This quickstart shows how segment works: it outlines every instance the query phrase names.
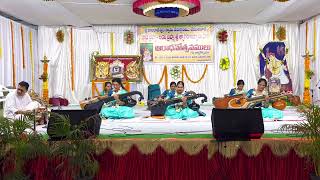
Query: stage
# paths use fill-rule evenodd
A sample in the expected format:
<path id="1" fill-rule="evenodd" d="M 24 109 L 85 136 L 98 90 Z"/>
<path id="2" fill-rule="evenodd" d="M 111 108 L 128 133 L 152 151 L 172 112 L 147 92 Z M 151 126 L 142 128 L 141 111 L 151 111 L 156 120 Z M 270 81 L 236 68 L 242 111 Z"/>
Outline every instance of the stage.
<path id="1" fill-rule="evenodd" d="M 199 109 L 207 115 L 204 117 L 199 117 L 191 119 L 184 120 L 178 119 L 160 119 L 149 117 L 151 112 L 147 110 L 146 106 L 134 106 L 136 118 L 130 119 L 103 119 L 101 125 L 100 134 L 104 135 L 123 134 L 165 134 L 212 134 L 212 130 L 211 117 L 212 106 L 204 105 Z M 281 134 L 279 128 L 284 124 L 295 124 L 303 121 L 301 114 L 297 112 L 295 107 L 287 107 L 283 112 L 285 116 L 281 119 L 264 119 L 264 128 L 266 134 Z M 42 133 L 46 133 L 46 128 L 44 128 L 44 125 L 37 126 L 37 131 Z M 61 109 L 80 109 L 80 106 L 69 106 L 68 107 L 64 107 Z"/>
<path id="2" fill-rule="evenodd" d="M 194 119 L 180 120 L 158 119 L 148 117 L 150 112 L 146 110 L 146 107 L 136 106 L 135 109 L 137 117 L 132 119 L 115 120 L 103 119 L 99 137 L 90 140 L 94 144 L 96 152 L 95 157 L 99 164 L 99 169 L 94 179 L 134 180 L 151 179 L 159 180 L 174 179 L 180 180 L 195 179 L 203 180 L 216 179 L 245 180 L 249 179 L 254 180 L 266 179 L 283 180 L 300 180 L 309 179 L 309 173 L 313 172 L 313 165 L 307 161 L 306 156 L 301 149 L 308 141 L 300 137 L 283 135 L 284 138 L 274 138 L 282 135 L 278 128 L 282 125 L 303 122 L 301 115 L 291 106 L 284 111 L 284 118 L 276 120 L 272 119 L 264 119 L 265 133 L 269 134 L 271 138 L 264 138 L 248 141 L 240 141 L 218 142 L 212 138 L 211 115 L 212 106 L 202 106 L 201 110 L 206 113 L 206 117 L 199 117 Z M 58 158 L 40 156 L 28 162 L 26 167 L 30 167 L 26 172 L 33 179 L 37 180 L 72 179 L 72 169 L 65 169 L 61 171 L 54 170 L 62 161 Z M 46 128 L 42 125 L 37 127 L 38 132 L 46 134 Z M 69 106 L 62 109 L 79 109 L 79 106 Z"/>

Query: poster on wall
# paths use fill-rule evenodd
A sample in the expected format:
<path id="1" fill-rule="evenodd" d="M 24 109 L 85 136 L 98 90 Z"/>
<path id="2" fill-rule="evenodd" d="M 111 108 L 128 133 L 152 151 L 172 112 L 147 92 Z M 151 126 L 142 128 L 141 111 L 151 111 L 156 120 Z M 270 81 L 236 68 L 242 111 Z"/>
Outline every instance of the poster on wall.
<path id="1" fill-rule="evenodd" d="M 93 61 L 94 61 L 93 66 L 93 80 L 104 80 L 108 81 L 112 79 L 113 78 L 120 78 L 126 81 L 133 82 L 141 82 L 142 78 L 142 62 L 140 56 L 114 56 L 100 55 L 96 55 L 98 56 L 94 56 Z"/>
<path id="2" fill-rule="evenodd" d="M 205 24 L 197 24 L 195 25 L 166 25 L 146 26 L 142 26 L 138 27 L 138 32 L 140 52 L 142 58 L 144 62 L 213 62 L 213 25 Z"/>
<path id="3" fill-rule="evenodd" d="M 280 88 L 272 88 L 275 89 L 279 89 L 279 91 L 292 92 L 292 82 L 290 76 L 290 75 L 287 64 L 287 53 L 288 51 L 284 42 L 269 42 L 261 49 L 260 50 L 259 61 L 260 59 L 260 76 L 266 78 L 269 83 L 270 86 L 272 86 L 278 82 L 280 84 Z"/>

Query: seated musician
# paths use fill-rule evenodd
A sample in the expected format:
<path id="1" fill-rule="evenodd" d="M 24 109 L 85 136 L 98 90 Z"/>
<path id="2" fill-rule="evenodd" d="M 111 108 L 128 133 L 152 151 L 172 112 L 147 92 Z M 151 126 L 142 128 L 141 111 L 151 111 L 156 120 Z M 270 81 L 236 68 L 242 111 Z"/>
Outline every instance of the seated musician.
<path id="1" fill-rule="evenodd" d="M 173 94 L 167 96 L 166 99 L 169 100 L 173 98 L 181 98 L 183 102 L 168 106 L 165 113 L 165 116 L 170 119 L 182 119 L 184 120 L 190 118 L 194 118 L 199 116 L 198 112 L 195 111 L 189 108 L 187 103 L 189 103 L 191 102 L 187 102 L 187 98 L 184 94 L 184 83 L 181 81 L 180 80 L 177 84 L 176 92 Z"/>
<path id="2" fill-rule="evenodd" d="M 133 108 L 126 106 L 125 107 L 125 103 L 119 99 L 119 94 L 123 94 L 127 93 L 122 83 L 120 78 L 115 78 L 112 80 L 113 88 L 113 92 L 111 96 L 113 96 L 115 100 L 108 103 L 109 104 L 104 104 L 100 112 L 100 115 L 103 117 L 110 119 L 125 119 L 134 118 L 134 113 Z"/>
<path id="3" fill-rule="evenodd" d="M 17 89 L 14 91 L 9 93 L 6 97 L 4 107 L 3 116 L 6 118 L 13 119 L 17 119 L 22 118 L 24 114 L 32 112 L 32 110 L 38 109 L 41 105 L 37 102 L 32 100 L 30 96 L 27 92 L 29 87 L 28 83 L 24 81 L 21 81 L 18 85 Z"/>
<path id="4" fill-rule="evenodd" d="M 262 114 L 263 118 L 274 118 L 281 119 L 283 116 L 283 112 L 279 110 L 269 107 L 269 102 L 270 102 L 268 93 L 266 89 L 267 85 L 267 81 L 265 79 L 261 78 L 258 81 L 258 85 L 256 89 L 250 89 L 247 93 L 247 98 L 251 98 L 261 96 L 265 96 L 264 102 L 260 102 L 255 104 L 252 104 L 251 107 L 262 107 Z"/>
<path id="5" fill-rule="evenodd" d="M 245 85 L 243 80 L 238 80 L 237 83 L 237 88 L 234 88 L 230 90 L 229 95 L 229 96 L 233 96 L 241 94 L 246 94 L 246 92 L 244 88 L 244 84 Z"/>
<path id="6" fill-rule="evenodd" d="M 174 81 L 170 83 L 170 89 L 169 90 L 165 90 L 160 96 L 162 98 L 166 98 L 168 96 L 173 96 L 174 95 L 176 90 L 176 86 L 177 86 L 175 82 Z"/>
<path id="7" fill-rule="evenodd" d="M 104 85 L 104 89 L 98 98 L 101 99 L 105 97 L 110 97 L 112 94 L 113 93 L 112 84 L 111 82 L 106 82 Z"/>

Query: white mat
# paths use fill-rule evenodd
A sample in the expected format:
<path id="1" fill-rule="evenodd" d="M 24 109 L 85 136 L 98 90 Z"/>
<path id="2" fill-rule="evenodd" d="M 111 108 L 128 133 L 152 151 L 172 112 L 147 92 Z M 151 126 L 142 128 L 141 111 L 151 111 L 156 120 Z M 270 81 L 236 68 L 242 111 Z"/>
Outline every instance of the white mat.
<path id="1" fill-rule="evenodd" d="M 100 134 L 211 134 L 212 132 L 211 116 L 212 106 L 201 106 L 201 111 L 207 114 L 205 117 L 201 117 L 190 119 L 184 120 L 178 119 L 176 120 L 164 119 L 146 118 L 150 115 L 150 111 L 146 110 L 146 107 L 142 107 L 136 106 L 135 109 L 136 118 L 130 119 L 117 119 L 113 120 L 107 119 L 103 119 L 101 125 Z M 265 133 L 281 133 L 278 129 L 284 124 L 295 124 L 299 122 L 303 121 L 301 115 L 297 112 L 295 108 L 287 108 L 283 111 L 284 113 L 284 118 L 279 120 L 271 119 L 264 119 L 264 123 Z M 42 125 L 37 127 L 37 131 L 45 134 L 46 130 Z M 66 107 L 63 109 L 80 109 L 76 106 L 71 107 Z"/>

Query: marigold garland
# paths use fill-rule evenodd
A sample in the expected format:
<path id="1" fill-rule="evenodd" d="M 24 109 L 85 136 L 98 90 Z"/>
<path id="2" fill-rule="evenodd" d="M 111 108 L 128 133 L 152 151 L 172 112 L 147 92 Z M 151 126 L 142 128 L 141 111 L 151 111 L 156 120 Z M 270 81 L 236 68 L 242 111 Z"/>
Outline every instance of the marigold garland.
<path id="1" fill-rule="evenodd" d="M 165 79 L 165 88 L 168 89 L 168 77 L 167 77 L 168 75 L 167 70 L 167 66 L 165 65 L 163 70 L 162 73 L 160 80 L 155 84 L 160 84 L 162 81 L 164 77 Z M 145 69 L 143 69 L 143 75 L 144 79 L 147 83 L 148 85 L 152 84 L 147 78 L 146 76 Z"/>
<path id="2" fill-rule="evenodd" d="M 64 32 L 62 30 L 58 30 L 56 33 L 56 38 L 58 42 L 62 43 L 64 40 Z"/>
<path id="3" fill-rule="evenodd" d="M 285 27 L 281 26 L 280 26 L 277 31 L 276 34 L 277 38 L 281 41 L 285 40 L 286 38 L 286 31 Z"/>
<path id="4" fill-rule="evenodd" d="M 188 80 L 192 83 L 198 83 L 202 80 L 203 80 L 205 75 L 206 75 L 208 67 L 208 66 L 206 63 L 205 69 L 199 80 L 195 81 L 191 79 L 187 73 L 185 65 L 182 65 L 182 81 L 184 81 L 184 75 L 186 76 Z"/>

